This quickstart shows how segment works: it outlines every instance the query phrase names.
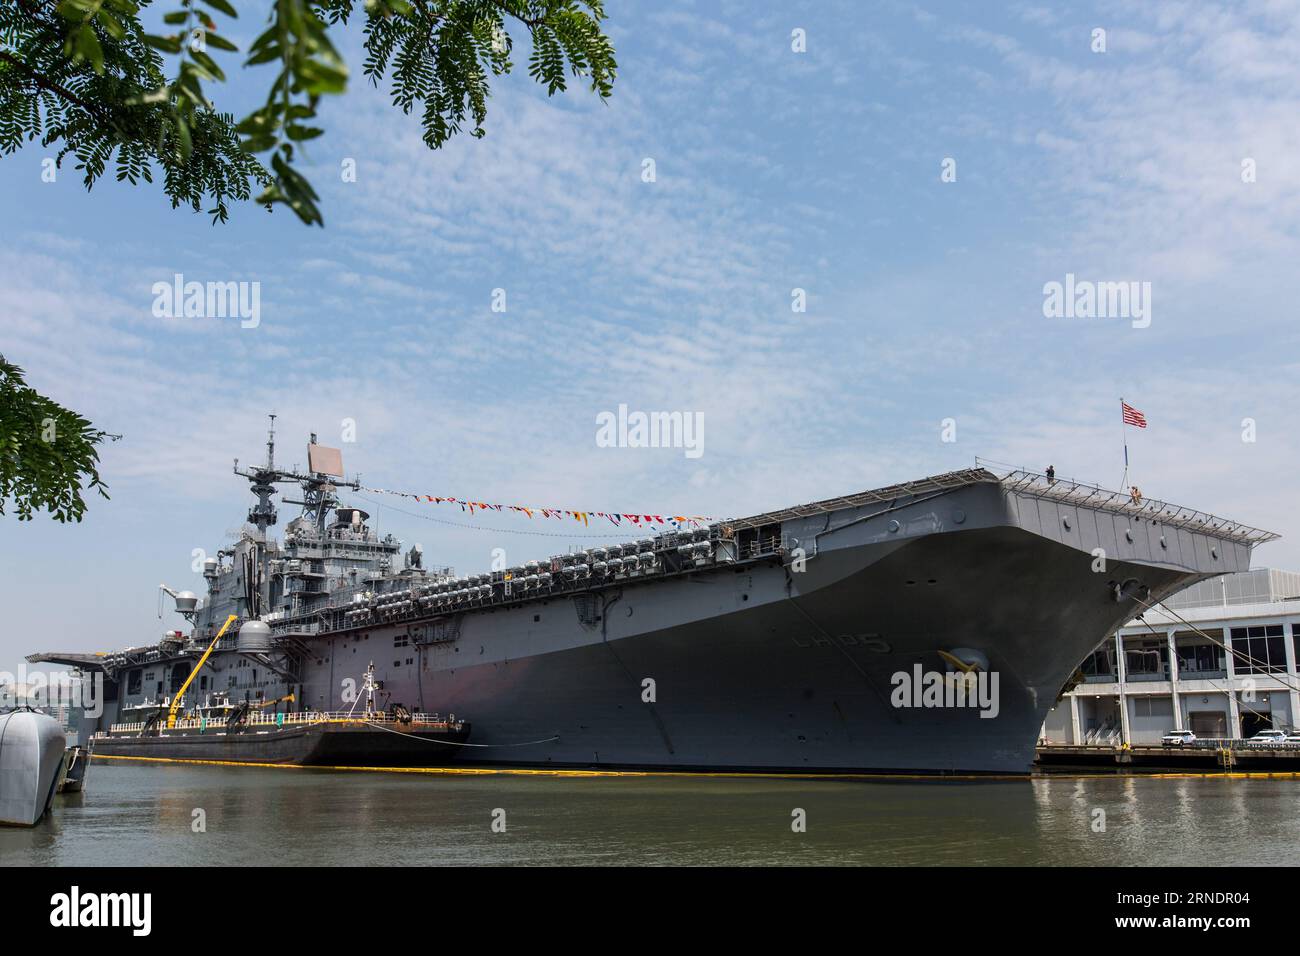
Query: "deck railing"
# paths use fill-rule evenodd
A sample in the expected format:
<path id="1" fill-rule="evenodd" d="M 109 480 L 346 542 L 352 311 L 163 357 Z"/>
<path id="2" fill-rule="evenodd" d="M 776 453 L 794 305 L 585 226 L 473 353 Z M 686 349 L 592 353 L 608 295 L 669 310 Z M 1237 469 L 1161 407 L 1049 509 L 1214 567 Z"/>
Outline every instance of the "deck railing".
<path id="1" fill-rule="evenodd" d="M 1072 504 L 1135 515 L 1176 527 L 1183 527 L 1219 536 L 1260 544 L 1277 539 L 1280 535 L 1194 509 L 1146 497 L 1136 498 L 1129 492 L 1108 490 L 1098 485 L 1062 476 L 1049 478 L 1046 474 L 1005 465 L 1008 469 L 997 475 L 1005 488 L 1043 498 L 1062 500 Z M 985 468 L 1000 464 L 984 459 L 977 459 L 977 463 Z"/>

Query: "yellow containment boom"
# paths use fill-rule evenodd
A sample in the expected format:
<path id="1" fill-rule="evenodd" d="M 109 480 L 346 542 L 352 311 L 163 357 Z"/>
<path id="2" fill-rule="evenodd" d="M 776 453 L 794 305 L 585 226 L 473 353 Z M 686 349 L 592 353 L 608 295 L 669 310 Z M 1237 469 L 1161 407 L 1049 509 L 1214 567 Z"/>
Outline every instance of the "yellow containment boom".
<path id="1" fill-rule="evenodd" d="M 173 699 L 168 712 L 166 725 L 169 729 L 174 727 L 181 704 L 188 688 L 226 632 L 231 623 L 237 620 L 237 616 L 232 614 L 226 620 L 214 638 Z"/>

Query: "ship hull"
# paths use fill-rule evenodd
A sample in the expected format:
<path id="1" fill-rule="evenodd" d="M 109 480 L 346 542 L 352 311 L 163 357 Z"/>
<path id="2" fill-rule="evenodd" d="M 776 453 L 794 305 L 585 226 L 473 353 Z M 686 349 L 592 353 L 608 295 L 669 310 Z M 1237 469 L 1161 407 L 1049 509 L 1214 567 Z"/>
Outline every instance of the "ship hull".
<path id="1" fill-rule="evenodd" d="M 1132 616 L 1085 560 L 1064 562 L 1050 552 L 1059 546 L 1022 532 L 1007 530 L 949 536 L 890 553 L 828 586 L 745 610 L 650 632 L 483 664 L 425 670 L 419 687 L 401 680 L 387 682 L 395 694 L 421 694 L 484 728 L 468 761 L 518 765 L 714 771 L 901 773 L 1028 773 L 1040 727 L 1073 671 L 1101 638 Z M 950 697 L 928 707 L 900 678 L 946 671 L 939 650 L 978 649 L 988 660 L 989 705 L 949 706 Z M 1166 591 L 1186 576 L 1178 571 L 1141 568 L 1145 580 Z M 779 566 L 750 573 L 782 587 L 785 575 Z M 1118 564 L 1112 574 L 1128 576 L 1139 569 Z M 1016 582 L 1033 581 L 1032 595 Z"/>
<path id="2" fill-rule="evenodd" d="M 599 613 L 584 620 L 571 598 L 468 614 L 450 622 L 453 639 L 421 646 L 414 667 L 394 667 L 383 674 L 386 691 L 422 710 L 442 709 L 471 717 L 479 729 L 469 761 L 544 766 L 793 772 L 1028 773 L 1044 718 L 1086 655 L 1144 606 L 1214 572 L 1248 567 L 1249 547 L 1118 510 L 1006 493 L 998 485 L 976 485 L 887 508 L 863 508 L 784 523 L 781 534 L 794 546 L 784 555 L 671 580 L 623 583 L 598 593 Z M 997 691 L 988 707 L 932 705 L 900 690 L 909 675 L 937 675 L 952 668 L 941 653 L 972 651 Z M 435 631 L 406 624 L 359 631 L 333 639 L 303 691 L 323 709 L 340 703 L 329 695 L 353 661 L 407 635 L 417 643 Z"/>
<path id="3" fill-rule="evenodd" d="M 217 650 L 206 667 L 214 687 L 229 687 L 231 697 L 274 699 L 291 693 L 313 712 L 347 711 L 368 667 L 382 688 L 381 706 L 474 721 L 475 744 L 455 754 L 461 762 L 523 767 L 845 773 L 1028 774 L 1041 725 L 1085 657 L 1115 630 L 1157 601 L 1201 579 L 1248 568 L 1253 544 L 1270 536 L 1171 506 L 1138 505 L 1095 489 L 1030 478 L 1006 482 L 980 473 L 931 480 L 719 525 L 704 560 L 691 558 L 698 544 L 661 555 L 663 570 L 644 575 L 638 562 L 624 562 L 622 573 L 532 587 L 496 580 L 481 602 L 460 597 L 442 609 L 408 580 L 396 598 L 376 598 L 371 609 L 280 625 L 284 653 Z M 189 661 L 181 656 L 144 664 L 144 692 L 132 692 L 130 675 L 118 707 L 163 693 L 162 674 Z M 204 611 L 209 629 L 228 606 L 215 601 Z M 961 697 L 951 693 L 966 670 L 976 683 Z M 431 747 L 419 762 L 446 762 Z"/>

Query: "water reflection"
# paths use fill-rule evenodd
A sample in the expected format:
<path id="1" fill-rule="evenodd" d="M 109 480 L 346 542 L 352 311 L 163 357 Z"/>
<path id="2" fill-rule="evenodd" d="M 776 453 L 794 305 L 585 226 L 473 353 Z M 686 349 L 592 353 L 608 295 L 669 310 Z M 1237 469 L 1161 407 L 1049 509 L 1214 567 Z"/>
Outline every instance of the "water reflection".
<path id="1" fill-rule="evenodd" d="M 1300 780 L 1099 776 L 1008 781 L 906 781 L 785 780 L 764 778 L 443 776 L 290 770 L 124 766 L 95 764 L 87 793 L 60 798 L 55 817 L 30 830 L 0 830 L 0 862 L 4 865 L 239 864 L 682 864 L 1051 865 L 1294 864 L 1300 861 Z M 506 833 L 494 833 L 491 824 L 495 810 L 505 811 Z M 808 830 L 792 832 L 792 813 L 803 810 Z"/>

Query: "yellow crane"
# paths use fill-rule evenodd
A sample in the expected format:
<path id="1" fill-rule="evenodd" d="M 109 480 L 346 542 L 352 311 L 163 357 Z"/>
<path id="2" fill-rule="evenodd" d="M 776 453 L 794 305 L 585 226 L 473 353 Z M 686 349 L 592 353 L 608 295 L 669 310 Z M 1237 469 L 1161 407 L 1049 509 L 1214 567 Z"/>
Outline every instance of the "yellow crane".
<path id="1" fill-rule="evenodd" d="M 175 696 L 170 706 L 167 717 L 166 728 L 173 728 L 186 691 L 232 623 L 238 619 L 236 614 L 228 617 Z"/>
<path id="2" fill-rule="evenodd" d="M 295 695 L 291 693 L 275 699 L 255 702 L 251 706 L 257 709 L 264 709 L 268 707 L 275 706 L 281 703 L 286 702 L 292 703 L 296 700 Z"/>

